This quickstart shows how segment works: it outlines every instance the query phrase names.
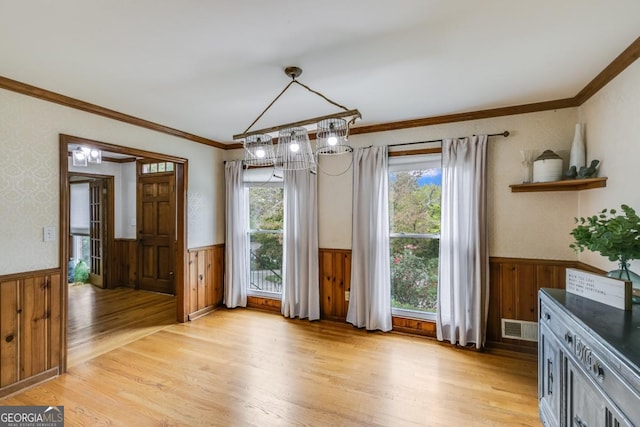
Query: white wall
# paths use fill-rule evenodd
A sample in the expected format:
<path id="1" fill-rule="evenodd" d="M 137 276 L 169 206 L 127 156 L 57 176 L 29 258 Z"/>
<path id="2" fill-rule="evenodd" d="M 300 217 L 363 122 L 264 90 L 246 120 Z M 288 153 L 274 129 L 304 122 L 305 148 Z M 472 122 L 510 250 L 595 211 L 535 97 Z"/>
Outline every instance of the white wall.
<path id="1" fill-rule="evenodd" d="M 43 242 L 43 226 L 59 226 L 59 137 L 60 133 L 176 156 L 188 159 L 188 247 L 198 247 L 224 242 L 223 176 L 222 150 L 44 101 L 31 97 L 0 89 L 0 191 L 0 274 L 6 274 L 59 267 L 59 241 Z"/>
<path id="2" fill-rule="evenodd" d="M 136 216 L 136 162 L 121 163 L 104 161 L 99 164 L 89 163 L 86 167 L 74 166 L 70 157 L 68 163 L 68 168 L 70 172 L 74 172 L 113 176 L 114 180 L 114 238 L 136 238 L 136 228 L 135 224 Z"/>
<path id="3" fill-rule="evenodd" d="M 349 141 L 356 147 L 428 140 L 484 133 L 497 133 L 507 130 L 512 133 L 508 138 L 498 137 L 490 138 L 488 154 L 488 200 L 489 204 L 490 256 L 570 260 L 577 258 L 569 247 L 570 239 L 569 233 L 573 225 L 573 219 L 577 213 L 578 192 L 512 193 L 508 185 L 521 182 L 520 149 L 535 149 L 538 154 L 547 149 L 551 149 L 567 159 L 573 137 L 573 132 L 578 115 L 576 108 L 565 109 L 409 129 L 352 136 Z M 319 178 L 319 242 L 321 248 L 351 249 L 352 196 L 352 170 L 350 166 L 351 156 L 338 156 L 321 160 Z M 227 159 L 242 158 L 242 149 L 227 153 Z M 339 174 L 349 167 L 347 173 L 337 176 L 331 176 Z"/>
<path id="4" fill-rule="evenodd" d="M 586 126 L 586 144 L 588 160 L 597 159 L 601 161 L 599 175 L 608 177 L 606 188 L 581 192 L 579 200 L 579 216 L 590 216 L 606 208 L 618 208 L 622 204 L 626 204 L 640 212 L 640 193 L 638 189 L 640 176 L 640 61 L 636 61 L 583 105 L 579 108 L 579 118 Z M 617 266 L 599 254 L 586 251 L 579 257 L 582 261 L 606 270 L 612 270 Z M 632 262 L 631 269 L 640 273 L 640 260 Z"/>

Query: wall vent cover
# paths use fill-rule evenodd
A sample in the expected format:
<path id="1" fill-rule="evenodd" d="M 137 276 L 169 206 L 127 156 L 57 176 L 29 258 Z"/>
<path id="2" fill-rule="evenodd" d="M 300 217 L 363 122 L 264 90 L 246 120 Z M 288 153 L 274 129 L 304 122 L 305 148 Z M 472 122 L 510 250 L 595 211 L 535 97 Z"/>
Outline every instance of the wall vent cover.
<path id="1" fill-rule="evenodd" d="M 538 342 L 538 326 L 537 322 L 533 322 L 509 319 L 502 318 L 502 337 L 505 338 Z"/>

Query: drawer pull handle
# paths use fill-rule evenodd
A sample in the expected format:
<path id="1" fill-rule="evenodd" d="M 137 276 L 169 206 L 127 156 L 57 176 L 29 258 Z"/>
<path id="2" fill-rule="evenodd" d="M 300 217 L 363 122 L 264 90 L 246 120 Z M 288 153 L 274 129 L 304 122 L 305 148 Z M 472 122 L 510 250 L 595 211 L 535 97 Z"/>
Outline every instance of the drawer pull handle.
<path id="1" fill-rule="evenodd" d="M 603 382 L 604 380 L 604 370 L 601 365 L 597 362 L 593 364 L 592 369 L 593 373 L 595 374 L 596 378 L 599 382 Z"/>
<path id="2" fill-rule="evenodd" d="M 552 359 L 547 359 L 547 370 L 548 374 L 547 385 L 547 394 L 552 396 L 553 392 L 553 363 Z"/>
<path id="3" fill-rule="evenodd" d="M 570 344 L 573 342 L 573 338 L 571 334 L 568 332 L 566 333 L 565 334 L 565 341 Z"/>
<path id="4" fill-rule="evenodd" d="M 544 315 L 545 320 L 549 321 L 551 319 L 551 315 L 547 312 L 545 312 Z"/>

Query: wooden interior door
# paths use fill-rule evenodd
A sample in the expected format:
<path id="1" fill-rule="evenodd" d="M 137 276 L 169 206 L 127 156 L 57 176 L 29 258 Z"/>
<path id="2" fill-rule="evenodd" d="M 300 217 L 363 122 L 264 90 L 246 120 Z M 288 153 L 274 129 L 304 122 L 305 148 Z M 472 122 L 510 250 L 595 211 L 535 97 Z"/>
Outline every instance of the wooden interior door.
<path id="1" fill-rule="evenodd" d="M 176 234 L 175 175 L 173 169 L 169 172 L 142 173 L 142 163 L 138 162 L 137 224 L 139 245 L 138 282 L 138 289 L 147 290 L 171 294 L 175 294 L 174 274 Z"/>
<path id="2" fill-rule="evenodd" d="M 107 223 L 105 215 L 107 211 L 106 206 L 106 198 L 107 188 L 102 179 L 97 179 L 89 182 L 89 220 L 90 256 L 90 274 L 89 279 L 90 283 L 102 288 L 106 287 L 106 283 L 104 275 L 104 262 L 106 258 L 104 253 L 104 249 L 106 240 L 106 231 Z"/>

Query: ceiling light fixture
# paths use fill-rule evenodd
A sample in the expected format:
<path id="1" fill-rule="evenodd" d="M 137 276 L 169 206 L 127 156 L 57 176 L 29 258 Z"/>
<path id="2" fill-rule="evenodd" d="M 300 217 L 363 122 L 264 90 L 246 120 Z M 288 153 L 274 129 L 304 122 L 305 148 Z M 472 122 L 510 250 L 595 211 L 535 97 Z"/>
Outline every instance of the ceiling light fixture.
<path id="1" fill-rule="evenodd" d="M 86 167 L 88 166 L 88 163 L 100 164 L 102 162 L 102 158 L 101 151 L 97 149 L 93 148 L 86 147 L 80 146 L 72 151 L 72 162 L 73 166 Z"/>
<path id="2" fill-rule="evenodd" d="M 285 170 L 312 169 L 316 164 L 314 154 L 322 155 L 347 153 L 353 150 L 347 143 L 350 126 L 362 115 L 357 109 L 351 110 L 331 100 L 321 93 L 314 90 L 296 79 L 302 74 L 302 68 L 291 66 L 284 69 L 285 74 L 291 78 L 291 82 L 281 91 L 243 133 L 234 135 L 233 140 L 244 139 L 243 145 L 245 150 L 245 164 L 251 166 L 265 166 L 274 165 Z M 255 124 L 294 83 L 304 88 L 333 105 L 339 107 L 343 112 L 317 117 L 254 131 L 249 131 Z M 310 147 L 307 125 L 315 126 L 316 134 L 316 148 L 315 153 Z M 278 133 L 278 145 L 274 155 L 271 133 Z"/>

